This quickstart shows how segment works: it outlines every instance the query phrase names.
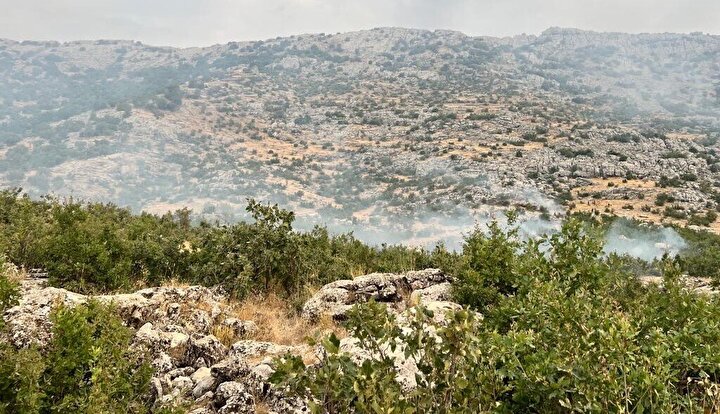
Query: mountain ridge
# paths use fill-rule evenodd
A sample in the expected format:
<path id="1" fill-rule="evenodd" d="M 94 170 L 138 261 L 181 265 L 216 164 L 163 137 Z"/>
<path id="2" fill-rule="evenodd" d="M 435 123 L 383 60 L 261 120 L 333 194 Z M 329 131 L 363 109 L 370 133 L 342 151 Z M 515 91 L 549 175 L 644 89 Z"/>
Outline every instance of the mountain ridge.
<path id="1" fill-rule="evenodd" d="M 342 32 L 329 33 L 321 32 L 309 32 L 271 38 L 259 39 L 231 40 L 224 43 L 217 43 L 198 46 L 189 46 L 185 47 L 179 46 L 150 44 L 140 40 L 116 38 L 92 39 L 80 39 L 60 41 L 54 40 L 27 39 L 21 40 L 0 37 L 0 43 L 15 44 L 39 44 L 57 46 L 79 44 L 91 44 L 95 42 L 107 42 L 136 44 L 149 47 L 164 48 L 178 50 L 205 49 L 233 44 L 268 42 L 280 39 L 288 39 L 317 36 L 354 35 L 377 31 L 403 31 L 423 33 L 460 35 L 464 37 L 494 40 L 532 38 L 536 39 L 546 36 L 561 34 L 565 35 L 572 34 L 641 36 L 658 36 L 662 35 L 673 36 L 702 37 L 720 39 L 720 34 L 715 34 L 703 32 L 630 32 L 593 30 L 573 27 L 551 26 L 537 34 L 518 34 L 505 36 L 477 35 L 471 35 L 459 30 L 447 29 L 426 29 L 398 26 L 380 26 L 378 27 Z"/>

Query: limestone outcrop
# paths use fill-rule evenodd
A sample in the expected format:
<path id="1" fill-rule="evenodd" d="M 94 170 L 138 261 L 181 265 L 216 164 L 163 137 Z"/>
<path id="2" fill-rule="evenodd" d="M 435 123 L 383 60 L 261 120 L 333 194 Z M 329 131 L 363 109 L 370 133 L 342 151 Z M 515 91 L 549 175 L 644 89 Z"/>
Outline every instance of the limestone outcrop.
<path id="1" fill-rule="evenodd" d="M 22 281 L 21 299 L 18 305 L 7 310 L 3 316 L 7 327 L 7 341 L 19 348 L 32 346 L 45 347 L 52 336 L 51 312 L 57 305 L 74 306 L 94 300 L 113 304 L 124 323 L 136 332 L 131 346 L 149 357 L 154 373 L 150 388 L 156 405 L 191 404 L 193 414 L 230 413 L 253 413 L 261 403 L 272 413 L 298 413 L 309 412 L 305 402 L 288 397 L 270 384 L 274 358 L 289 354 L 299 355 L 310 364 L 320 361 L 321 350 L 307 344 L 286 345 L 252 339 L 259 327 L 252 321 L 238 319 L 227 299 L 220 292 L 201 286 L 171 286 L 147 288 L 132 293 L 90 296 L 48 286 L 43 278 L 29 278 Z M 403 323 L 405 310 L 415 304 L 422 303 L 435 312 L 436 317 L 441 319 L 446 311 L 458 309 L 459 305 L 448 301 L 450 289 L 450 277 L 436 268 L 397 274 L 370 274 L 351 280 L 340 280 L 324 286 L 304 305 L 302 316 L 313 322 L 327 314 L 339 322 L 352 306 L 372 299 L 387 304 L 389 309 L 398 313 L 398 322 Z M 406 388 L 412 388 L 417 367 L 398 352 L 397 359 L 400 380 Z M 341 349 L 358 361 L 371 357 L 358 346 L 355 337 L 342 338 Z"/>
<path id="2" fill-rule="evenodd" d="M 391 309 L 402 311 L 411 303 L 424 299 L 436 301 L 448 299 L 449 295 L 450 277 L 438 269 L 428 269 L 397 274 L 385 273 L 375 273 L 361 276 L 351 280 L 339 280 L 326 285 L 310 298 L 303 307 L 302 315 L 309 320 L 315 321 L 325 315 L 329 316 L 336 320 L 343 320 L 346 312 L 354 305 L 372 300 L 388 304 Z"/>

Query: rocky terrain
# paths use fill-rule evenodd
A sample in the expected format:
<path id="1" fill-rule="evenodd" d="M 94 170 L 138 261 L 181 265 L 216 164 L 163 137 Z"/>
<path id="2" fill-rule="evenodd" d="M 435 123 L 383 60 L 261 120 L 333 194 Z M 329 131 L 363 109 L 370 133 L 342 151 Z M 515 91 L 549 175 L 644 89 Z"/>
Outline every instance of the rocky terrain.
<path id="1" fill-rule="evenodd" d="M 251 320 L 238 320 L 232 303 L 219 293 L 201 286 L 175 286 L 148 288 L 129 294 L 87 296 L 47 286 L 44 278 L 27 278 L 22 281 L 22 298 L 18 305 L 7 310 L 3 316 L 8 328 L 8 341 L 16 347 L 46 346 L 51 332 L 50 311 L 58 305 L 74 306 L 92 299 L 113 304 L 127 325 L 137 330 L 132 345 L 149 356 L 155 372 L 151 388 L 157 405 L 190 406 L 192 414 L 262 412 L 293 413 L 308 412 L 305 403 L 283 397 L 282 390 L 274 389 L 267 380 L 273 371 L 273 358 L 289 353 L 300 356 L 309 363 L 317 363 L 321 350 L 307 345 L 301 337 L 295 344 L 280 344 L 254 339 L 263 327 Z M 351 280 L 338 281 L 326 286 L 314 295 L 304 306 L 303 317 L 315 326 L 322 319 L 328 317 L 340 320 L 351 305 L 372 299 L 387 304 L 394 312 L 402 313 L 415 304 L 421 303 L 441 315 L 445 309 L 458 309 L 459 305 L 448 302 L 449 278 L 438 270 L 430 269 L 400 274 L 371 274 Z M 352 353 L 360 351 L 354 347 L 355 339 L 347 336 L 340 341 L 342 349 Z M 408 370 L 403 377 L 410 379 L 415 374 Z"/>
<path id="2" fill-rule="evenodd" d="M 51 330 L 50 311 L 58 305 L 73 306 L 92 300 L 113 304 L 126 325 L 136 330 L 132 346 L 149 356 L 155 372 L 152 382 L 152 392 L 156 405 L 173 405 L 185 407 L 193 414 L 266 412 L 275 413 L 295 413 L 310 412 L 305 402 L 287 397 L 269 382 L 275 358 L 288 354 L 298 355 L 309 364 L 317 364 L 322 358 L 322 348 L 308 345 L 302 338 L 291 344 L 280 344 L 254 339 L 263 327 L 254 321 L 237 319 L 233 304 L 219 292 L 201 286 L 172 286 L 148 288 L 129 294 L 87 296 L 47 286 L 44 278 L 27 278 L 22 281 L 22 297 L 19 304 L 7 310 L 3 316 L 7 326 L 7 341 L 16 347 L 46 346 Z M 400 324 L 413 312 L 413 307 L 419 304 L 434 312 L 436 322 L 442 325 L 446 311 L 459 310 L 461 306 L 450 301 L 451 278 L 435 268 L 398 274 L 372 274 L 328 284 L 314 294 L 303 306 L 302 317 L 313 327 L 326 317 L 341 322 L 352 305 L 373 300 L 387 305 L 389 310 L 397 314 Z M 406 359 L 401 350 L 392 350 L 402 387 L 412 388 L 418 371 L 412 360 Z M 340 349 L 360 361 L 368 356 L 354 337 L 345 336 L 339 325 L 329 324 L 326 329 L 335 331 L 341 336 Z M 706 279 L 690 278 L 686 280 L 688 288 L 700 294 L 718 294 Z M 662 284 L 662 278 L 644 276 L 642 283 Z"/>
<path id="3" fill-rule="evenodd" d="M 472 37 L 456 32 L 384 28 L 352 33 L 307 35 L 188 49 L 154 47 L 131 41 L 58 42 L 18 42 L 0 39 L 0 185 L 23 187 L 34 194 L 48 193 L 107 201 L 159 213 L 187 206 L 210 220 L 232 221 L 242 217 L 247 196 L 277 202 L 297 212 L 302 224 L 327 223 L 335 230 L 356 230 L 357 236 L 373 242 L 381 228 L 384 241 L 426 244 L 466 229 L 477 217 L 511 205 L 521 207 L 532 217 L 546 219 L 567 209 L 598 214 L 611 213 L 650 221 L 698 224 L 720 230 L 711 214 L 717 207 L 720 166 L 717 152 L 720 133 L 720 37 L 700 34 L 619 34 L 552 28 L 539 35 L 504 38 Z"/>

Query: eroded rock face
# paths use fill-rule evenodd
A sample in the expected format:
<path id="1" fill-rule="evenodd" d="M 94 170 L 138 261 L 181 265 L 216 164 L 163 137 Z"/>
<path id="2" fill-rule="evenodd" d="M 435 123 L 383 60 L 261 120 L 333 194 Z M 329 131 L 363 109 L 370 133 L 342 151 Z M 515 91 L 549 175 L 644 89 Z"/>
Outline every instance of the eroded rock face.
<path id="1" fill-rule="evenodd" d="M 227 347 L 220 342 L 214 335 L 197 335 L 191 338 L 186 349 L 183 361 L 186 364 L 192 364 L 201 367 L 207 367 L 223 359 L 228 353 Z"/>
<path id="2" fill-rule="evenodd" d="M 248 391 L 243 383 L 234 381 L 229 381 L 219 385 L 215 393 L 215 406 L 219 408 L 218 413 L 228 414 L 235 413 L 239 414 L 243 413 L 254 414 L 254 397 Z"/>
<path id="3" fill-rule="evenodd" d="M 394 361 L 395 369 L 397 373 L 397 379 L 401 386 L 406 390 L 411 390 L 417 386 L 416 379 L 416 375 L 420 372 L 415 362 L 412 358 L 406 358 L 404 354 L 404 349 L 400 347 L 393 350 L 388 346 L 384 346 L 383 352 Z M 378 358 L 378 355 L 374 355 L 368 350 L 360 347 L 358 338 L 349 337 L 343 338 L 340 342 L 340 350 L 350 355 L 354 362 L 360 365 L 367 359 L 374 358 Z"/>
<path id="4" fill-rule="evenodd" d="M 391 309 L 403 310 L 411 300 L 412 292 L 417 292 L 421 298 L 424 296 L 433 300 L 438 300 L 448 297 L 450 277 L 438 269 L 428 269 L 397 274 L 383 273 L 375 273 L 359 277 L 352 280 L 340 280 L 326 285 L 308 300 L 303 308 L 303 317 L 309 320 L 314 321 L 326 314 L 336 320 L 343 320 L 346 312 L 355 304 L 366 302 L 371 299 L 388 304 Z"/>
<path id="5" fill-rule="evenodd" d="M 230 354 L 245 359 L 256 359 L 268 356 L 275 356 L 290 353 L 299 353 L 296 351 L 304 351 L 308 347 L 304 345 L 296 346 L 281 345 L 269 342 L 250 340 L 241 340 L 231 345 Z"/>
<path id="6" fill-rule="evenodd" d="M 9 341 L 17 347 L 28 347 L 34 344 L 45 345 L 51 339 L 51 328 L 50 315 L 53 307 L 59 305 L 73 306 L 87 302 L 87 297 L 70 291 L 39 285 L 40 289 L 34 289 L 23 286 L 20 304 L 7 310 L 4 315 L 5 320 L 9 334 Z"/>

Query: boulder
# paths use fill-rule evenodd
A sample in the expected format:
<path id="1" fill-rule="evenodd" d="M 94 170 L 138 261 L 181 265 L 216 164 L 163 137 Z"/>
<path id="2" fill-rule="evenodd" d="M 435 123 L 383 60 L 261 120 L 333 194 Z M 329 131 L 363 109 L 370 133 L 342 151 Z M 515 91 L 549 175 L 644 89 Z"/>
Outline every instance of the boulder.
<path id="1" fill-rule="evenodd" d="M 159 378 L 155 377 L 151 379 L 150 387 L 151 399 L 152 401 L 156 401 L 160 400 L 163 396 L 164 392 L 163 388 L 162 383 Z"/>
<path id="2" fill-rule="evenodd" d="M 396 371 L 397 371 L 396 380 L 406 390 L 410 390 L 417 386 L 416 378 L 416 374 L 421 373 L 413 360 L 404 356 L 404 349 L 399 347 L 394 350 L 391 349 L 389 345 L 386 345 L 383 353 L 393 359 Z M 371 352 L 359 346 L 359 341 L 357 338 L 349 337 L 341 339 L 340 344 L 340 350 L 346 353 L 359 365 L 367 359 L 379 356 L 373 356 Z"/>
<path id="3" fill-rule="evenodd" d="M 171 379 L 173 379 L 180 376 L 190 376 L 192 375 L 194 371 L 192 367 L 183 367 L 181 368 L 177 368 L 170 371 L 165 374 Z"/>
<path id="4" fill-rule="evenodd" d="M 23 289 L 23 294 L 18 305 L 6 310 L 3 316 L 8 330 L 9 341 L 17 347 L 24 348 L 35 345 L 43 347 L 50 341 L 52 325 L 50 315 L 54 306 L 61 304 L 67 306 L 75 306 L 88 301 L 86 296 L 65 290 L 51 287 L 42 287 L 38 289 Z"/>
<path id="5" fill-rule="evenodd" d="M 171 386 L 173 390 L 173 394 L 179 395 L 183 396 L 188 394 L 193 387 L 193 382 L 191 378 L 185 376 L 181 376 L 176 378 L 171 381 Z"/>
<path id="6" fill-rule="evenodd" d="M 168 346 L 172 349 L 182 348 L 189 334 L 207 335 L 215 323 L 227 323 L 239 332 L 247 333 L 253 331 L 254 323 L 230 318 L 228 322 L 220 321 L 224 311 L 223 298 L 210 289 L 199 286 L 188 287 L 158 287 L 143 289 L 134 293 L 92 296 L 92 298 L 101 302 L 114 304 L 119 315 L 127 325 L 139 330 L 137 340 L 149 346 L 156 354 Z M 54 306 L 60 304 L 72 306 L 87 302 L 91 297 L 52 287 L 46 287 L 44 283 L 36 283 L 34 279 L 27 279 L 22 283 L 22 296 L 19 304 L 7 310 L 3 317 L 7 324 L 11 343 L 18 347 L 27 347 L 32 345 L 45 346 L 50 339 L 52 325 L 50 319 L 50 314 Z"/>
<path id="7" fill-rule="evenodd" d="M 222 360 L 226 356 L 228 352 L 227 348 L 213 335 L 207 335 L 203 336 L 199 335 L 195 335 L 190 338 L 187 344 L 183 360 L 184 364 L 198 364 L 198 359 L 203 359 L 205 366 L 211 365 L 218 361 Z"/>
<path id="8" fill-rule="evenodd" d="M 226 327 L 231 329 L 232 332 L 236 338 L 245 337 L 254 333 L 257 332 L 258 328 L 256 324 L 252 321 L 245 321 L 232 317 L 223 320 L 221 324 Z"/>
<path id="9" fill-rule="evenodd" d="M 249 368 L 244 358 L 237 355 L 232 355 L 220 361 L 210 367 L 212 376 L 216 378 L 221 382 L 225 382 L 237 379 L 239 377 L 247 375 Z"/>
<path id="10" fill-rule="evenodd" d="M 214 395 L 214 404 L 220 414 L 248 414 L 255 413 L 255 402 L 253 397 L 242 383 L 234 381 L 229 381 L 219 385 Z"/>
<path id="11" fill-rule="evenodd" d="M 462 306 L 454 302 L 446 301 L 431 301 L 427 302 L 423 302 L 422 305 L 427 309 L 433 312 L 433 320 L 441 325 L 446 325 L 447 321 L 447 316 L 448 312 L 455 312 L 461 310 Z M 483 317 L 479 314 L 475 314 L 480 318 Z"/>
<path id="12" fill-rule="evenodd" d="M 199 369 L 194 373 L 192 374 L 191 379 L 195 385 L 192 391 L 193 398 L 197 399 L 206 393 L 214 389 L 216 383 L 216 379 L 211 373 L 210 368 L 204 367 Z"/>
<path id="13" fill-rule="evenodd" d="M 160 352 L 159 355 L 154 358 L 151 363 L 152 367 L 154 368 L 156 373 L 164 373 L 169 371 L 173 369 L 174 365 L 173 360 L 169 355 L 163 352 Z"/>
<path id="14" fill-rule="evenodd" d="M 298 350 L 298 347 L 293 346 L 279 345 L 274 343 L 250 340 L 242 340 L 234 343 L 228 353 L 232 356 L 239 357 L 244 359 L 253 358 L 265 355 L 279 355 L 287 353 L 291 353 Z"/>
<path id="15" fill-rule="evenodd" d="M 204 379 L 212 376 L 210 368 L 206 367 L 205 367 L 197 369 L 194 373 L 192 373 L 190 377 L 193 381 L 195 383 L 197 383 Z"/>
<path id="16" fill-rule="evenodd" d="M 135 340 L 152 348 L 154 348 L 162 341 L 160 337 L 160 333 L 154 329 L 152 323 L 148 322 L 143 325 L 136 331 L 135 336 Z"/>
<path id="17" fill-rule="evenodd" d="M 444 283 L 436 284 L 423 289 L 419 289 L 413 292 L 413 296 L 417 298 L 419 303 L 424 303 L 432 301 L 448 301 L 452 298 L 451 289 L 451 285 L 448 281 Z"/>
<path id="18" fill-rule="evenodd" d="M 343 320 L 347 311 L 355 304 L 366 302 L 371 299 L 391 305 L 391 309 L 404 310 L 411 300 L 411 296 L 414 291 L 425 291 L 425 295 L 429 297 L 440 297 L 444 295 L 443 291 L 449 288 L 450 277 L 438 269 L 428 269 L 397 274 L 383 273 L 375 273 L 359 277 L 352 280 L 339 280 L 326 285 L 310 298 L 303 307 L 302 316 L 310 321 L 316 321 L 326 314 L 336 320 Z M 435 291 L 426 291 L 430 288 L 437 285 L 445 285 Z"/>

